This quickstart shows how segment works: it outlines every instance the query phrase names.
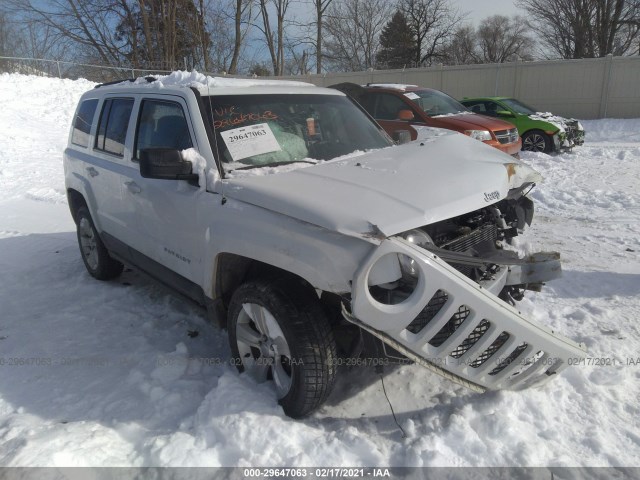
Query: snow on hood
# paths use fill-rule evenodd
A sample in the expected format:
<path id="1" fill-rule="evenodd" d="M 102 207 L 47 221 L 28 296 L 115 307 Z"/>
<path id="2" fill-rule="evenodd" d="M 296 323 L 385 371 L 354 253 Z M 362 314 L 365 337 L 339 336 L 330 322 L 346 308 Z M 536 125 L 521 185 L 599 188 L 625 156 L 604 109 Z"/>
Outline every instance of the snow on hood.
<path id="1" fill-rule="evenodd" d="M 558 128 L 561 132 L 565 132 L 567 124 L 567 122 L 575 122 L 576 120 L 572 119 L 568 119 L 553 114 L 549 112 L 535 112 L 537 113 L 527 116 L 532 120 L 543 121 L 548 123 Z"/>
<path id="2" fill-rule="evenodd" d="M 459 134 L 435 136 L 429 140 L 382 149 L 352 158 L 335 160 L 308 167 L 271 175 L 226 179 L 223 191 L 227 197 L 255 205 L 344 234 L 366 238 L 395 235 L 404 231 L 470 212 L 503 199 L 511 188 L 517 187 L 516 182 L 541 180 L 539 174 L 529 167 L 491 147 Z"/>
<path id="3" fill-rule="evenodd" d="M 461 111 L 454 113 L 450 113 L 438 115 L 433 115 L 432 118 L 440 118 L 456 116 L 461 115 L 473 115 L 476 113 L 469 111 Z"/>

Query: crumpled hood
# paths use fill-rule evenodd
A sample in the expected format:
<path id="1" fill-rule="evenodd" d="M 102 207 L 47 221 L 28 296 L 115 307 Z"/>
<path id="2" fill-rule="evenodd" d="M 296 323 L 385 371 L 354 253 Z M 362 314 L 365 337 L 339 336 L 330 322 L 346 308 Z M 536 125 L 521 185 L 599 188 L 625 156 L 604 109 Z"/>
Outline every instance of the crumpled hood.
<path id="1" fill-rule="evenodd" d="M 457 216 L 496 202 L 505 197 L 508 191 L 526 181 L 539 181 L 541 177 L 532 169 L 496 149 L 463 135 L 454 132 L 399 146 L 391 147 L 354 157 L 335 160 L 308 167 L 269 175 L 231 178 L 224 181 L 224 194 L 229 198 L 248 203 L 344 234 L 369 238 L 395 235 L 407 230 Z"/>
<path id="2" fill-rule="evenodd" d="M 536 114 L 528 115 L 531 120 L 543 121 L 549 124 L 563 132 L 566 130 L 567 126 L 573 125 L 580 130 L 583 130 L 581 124 L 576 120 L 572 118 L 567 118 L 555 115 L 549 112 L 536 112 Z"/>

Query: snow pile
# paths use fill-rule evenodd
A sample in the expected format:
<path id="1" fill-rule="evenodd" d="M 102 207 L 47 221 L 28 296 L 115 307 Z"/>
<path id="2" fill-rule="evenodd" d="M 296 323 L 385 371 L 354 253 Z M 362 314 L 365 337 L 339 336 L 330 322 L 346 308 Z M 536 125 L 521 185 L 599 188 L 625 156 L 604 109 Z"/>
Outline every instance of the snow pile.
<path id="1" fill-rule="evenodd" d="M 400 90 L 402 91 L 413 88 L 419 88 L 419 86 L 414 84 L 409 84 L 391 83 L 385 84 L 387 83 L 376 83 L 374 84 L 361 85 L 364 87 L 368 86 L 370 87 L 374 87 L 392 89 Z"/>
<path id="2" fill-rule="evenodd" d="M 640 138 L 640 120 L 584 121 L 588 143 L 570 153 L 554 156 L 524 152 L 522 158 L 542 173 L 546 181 L 534 190 L 537 212 L 531 233 L 522 238 L 522 245 L 562 251 L 565 277 L 551 283 L 541 294 L 528 294 L 519 307 L 528 317 L 588 346 L 591 361 L 571 367 L 540 390 L 475 394 L 414 365 L 387 370 L 384 378 L 387 394 L 407 435 L 404 439 L 393 419 L 378 376 L 366 367 L 343 370 L 328 404 L 308 419 L 296 422 L 284 416 L 269 385 L 257 385 L 230 365 L 226 333 L 206 323 L 203 311 L 130 270 L 115 282 L 93 281 L 83 267 L 65 197 L 61 158 L 77 99 L 92 83 L 3 74 L 0 80 L 0 270 L 0 466 L 107 466 L 282 465 L 533 466 L 636 466 L 640 458 L 640 364 L 640 284 Z"/>
<path id="3" fill-rule="evenodd" d="M 175 71 L 168 75 L 153 75 L 154 81 L 149 83 L 144 76 L 136 79 L 133 83 L 139 86 L 147 86 L 150 88 L 161 88 L 177 86 L 182 87 L 192 87 L 197 88 L 202 92 L 206 92 L 208 88 L 239 87 L 271 86 L 294 87 L 316 87 L 312 84 L 307 82 L 276 80 L 267 80 L 258 78 L 254 79 L 244 79 L 224 77 L 213 77 L 205 75 L 194 70 L 190 72 L 186 71 Z M 114 85 L 115 87 L 122 86 L 132 86 L 128 81 Z"/>

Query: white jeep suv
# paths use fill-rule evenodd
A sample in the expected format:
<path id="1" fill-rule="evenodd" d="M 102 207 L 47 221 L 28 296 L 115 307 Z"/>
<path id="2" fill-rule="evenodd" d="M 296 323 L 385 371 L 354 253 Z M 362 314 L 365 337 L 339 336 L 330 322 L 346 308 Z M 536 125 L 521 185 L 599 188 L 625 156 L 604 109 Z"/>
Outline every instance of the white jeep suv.
<path id="1" fill-rule="evenodd" d="M 499 151 L 456 133 L 423 131 L 419 140 L 396 146 L 364 110 L 339 91 L 293 82 L 220 79 L 178 72 L 168 76 L 100 85 L 81 97 L 64 156 L 66 187 L 83 260 L 90 274 L 101 281 L 117 277 L 126 262 L 206 306 L 210 317 L 228 330 L 234 363 L 259 381 L 272 381 L 285 412 L 294 418 L 307 415 L 324 402 L 332 389 L 340 359 L 366 357 L 378 363 L 408 359 L 475 390 L 521 388 L 547 380 L 584 354 L 583 347 L 523 317 L 514 306 L 526 290 L 539 290 L 544 282 L 560 275 L 559 254 L 539 253 L 520 258 L 508 245 L 532 220 L 533 204 L 526 195 L 540 178 L 535 171 Z"/>

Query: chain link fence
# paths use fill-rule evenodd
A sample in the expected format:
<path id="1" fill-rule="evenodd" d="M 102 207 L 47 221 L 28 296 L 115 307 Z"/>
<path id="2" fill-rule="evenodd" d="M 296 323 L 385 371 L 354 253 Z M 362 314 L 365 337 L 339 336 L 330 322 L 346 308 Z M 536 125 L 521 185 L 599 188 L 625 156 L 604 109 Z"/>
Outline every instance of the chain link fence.
<path id="1" fill-rule="evenodd" d="M 100 83 L 124 79 L 141 77 L 154 74 L 167 74 L 173 71 L 160 68 L 152 68 L 144 69 L 129 67 L 115 67 L 84 63 L 79 63 L 60 60 L 0 56 L 0 73 L 4 72 L 73 79 L 84 78 L 88 80 Z M 201 72 L 210 75 L 226 75 L 222 72 Z"/>

